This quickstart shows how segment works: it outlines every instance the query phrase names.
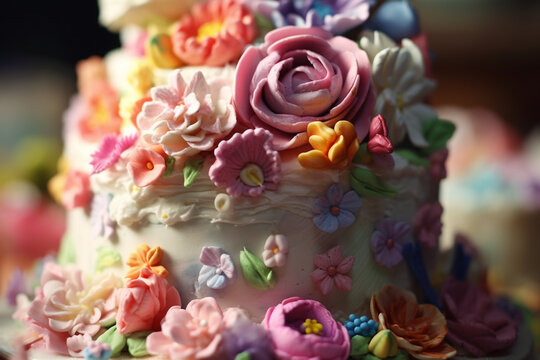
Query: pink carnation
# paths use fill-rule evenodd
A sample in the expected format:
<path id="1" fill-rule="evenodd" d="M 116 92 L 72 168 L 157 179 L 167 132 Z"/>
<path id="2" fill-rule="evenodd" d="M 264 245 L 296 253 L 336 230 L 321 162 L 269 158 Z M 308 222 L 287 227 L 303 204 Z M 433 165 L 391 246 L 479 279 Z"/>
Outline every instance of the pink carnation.
<path id="1" fill-rule="evenodd" d="M 165 160 L 161 155 L 151 150 L 140 147 L 139 148 L 135 148 L 129 159 L 127 166 L 128 171 L 133 179 L 135 185 L 139 187 L 144 187 L 152 184 L 162 175 L 166 168 Z"/>
<path id="2" fill-rule="evenodd" d="M 92 195 L 90 187 L 89 175 L 83 171 L 70 169 L 67 175 L 62 195 L 62 204 L 69 210 L 79 207 L 86 207 L 90 202 Z"/>
<path id="3" fill-rule="evenodd" d="M 121 154 L 135 143 L 138 138 L 138 133 L 124 136 L 107 135 L 103 138 L 98 150 L 92 154 L 92 160 L 90 163 L 93 167 L 92 174 L 100 173 L 115 164 L 119 159 Z"/>
<path id="4" fill-rule="evenodd" d="M 415 236 L 420 243 L 430 248 L 435 248 L 438 244 L 439 238 L 442 231 L 442 226 L 441 217 L 443 209 L 439 202 L 425 204 L 418 212 L 413 227 Z"/>

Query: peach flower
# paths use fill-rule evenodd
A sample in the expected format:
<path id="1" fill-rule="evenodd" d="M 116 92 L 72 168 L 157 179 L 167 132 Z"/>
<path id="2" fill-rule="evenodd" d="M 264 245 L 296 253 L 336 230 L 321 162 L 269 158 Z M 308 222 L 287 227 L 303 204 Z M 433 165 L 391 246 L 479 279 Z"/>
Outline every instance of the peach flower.
<path id="1" fill-rule="evenodd" d="M 62 204 L 69 210 L 79 207 L 86 207 L 89 203 L 92 197 L 92 193 L 90 187 L 89 175 L 82 171 L 70 169 L 67 174 L 63 188 L 62 195 Z"/>
<path id="2" fill-rule="evenodd" d="M 152 184 L 159 179 L 165 170 L 166 166 L 164 158 L 158 153 L 149 149 L 138 147 L 131 153 L 127 166 L 128 171 L 133 179 L 134 184 L 139 187 L 144 187 Z"/>
<path id="3" fill-rule="evenodd" d="M 130 279 L 137 279 L 140 275 L 143 268 L 149 269 L 153 272 L 162 277 L 168 277 L 168 271 L 161 264 L 162 254 L 162 249 L 158 246 L 151 248 L 146 244 L 142 244 L 136 248 L 135 252 L 131 254 L 125 264 L 129 267 L 126 277 Z"/>
<path id="4" fill-rule="evenodd" d="M 396 287 L 387 285 L 371 297 L 371 316 L 380 322 L 381 328 L 390 330 L 397 340 L 398 346 L 406 351 L 413 357 L 417 359 L 447 359 L 456 355 L 456 350 L 443 341 L 448 331 L 445 316 L 432 304 L 418 304 L 416 297 L 413 293 Z"/>

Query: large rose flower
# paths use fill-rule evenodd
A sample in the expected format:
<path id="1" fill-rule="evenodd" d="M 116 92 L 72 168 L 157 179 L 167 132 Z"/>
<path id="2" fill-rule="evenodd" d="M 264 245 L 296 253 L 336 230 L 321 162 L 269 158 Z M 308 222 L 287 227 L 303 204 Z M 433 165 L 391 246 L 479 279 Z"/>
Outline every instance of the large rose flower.
<path id="1" fill-rule="evenodd" d="M 258 47 L 250 47 L 244 52 L 237 66 L 234 95 L 240 125 L 250 128 L 254 127 L 267 129 L 274 135 L 273 144 L 279 150 L 301 146 L 308 142 L 307 125 L 314 121 L 320 121 L 332 128 L 338 120 L 348 120 L 354 124 L 359 138 L 363 139 L 367 133 L 374 104 L 375 96 L 370 84 L 370 65 L 366 53 L 354 42 L 343 37 L 333 37 L 331 33 L 319 28 L 306 28 L 284 27 L 268 33 L 265 38 L 265 43 Z"/>
<path id="2" fill-rule="evenodd" d="M 268 309 L 262 325 L 270 332 L 276 357 L 282 359 L 308 360 L 307 359 L 331 360 L 347 359 L 350 347 L 349 335 L 345 327 L 333 319 L 329 311 L 320 303 L 316 301 L 292 297 L 284 300 L 276 306 Z M 311 324 L 322 325 L 322 329 L 313 331 L 308 330 Z"/>
<path id="3" fill-rule="evenodd" d="M 488 294 L 467 283 L 451 280 L 443 286 L 441 293 L 441 301 L 448 324 L 448 339 L 452 344 L 462 347 L 469 353 L 476 357 L 484 357 L 499 351 L 508 350 L 515 342 L 517 335 L 516 325 L 512 318 L 495 304 Z"/>

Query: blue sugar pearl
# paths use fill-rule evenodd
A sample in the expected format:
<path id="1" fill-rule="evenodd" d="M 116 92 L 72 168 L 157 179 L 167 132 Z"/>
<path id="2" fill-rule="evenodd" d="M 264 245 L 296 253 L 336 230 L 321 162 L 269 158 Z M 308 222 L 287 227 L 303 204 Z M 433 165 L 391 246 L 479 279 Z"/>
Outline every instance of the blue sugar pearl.
<path id="1" fill-rule="evenodd" d="M 360 334 L 361 332 L 361 328 L 357 326 L 357 327 L 354 328 L 354 333 L 356 334 Z"/>
<path id="2" fill-rule="evenodd" d="M 353 321 L 357 318 L 355 314 L 350 314 L 349 316 L 349 320 L 352 321 Z"/>
<path id="3" fill-rule="evenodd" d="M 369 334 L 369 336 L 374 336 L 376 334 L 376 330 L 374 329 L 370 329 Z"/>
<path id="4" fill-rule="evenodd" d="M 355 326 L 359 326 L 362 322 L 361 320 L 357 318 L 357 319 L 354 320 L 354 324 Z"/>
<path id="5" fill-rule="evenodd" d="M 376 326 L 377 324 L 374 320 L 370 319 L 367 323 L 368 325 L 372 327 L 372 326 Z"/>
<path id="6" fill-rule="evenodd" d="M 345 323 L 345 327 L 350 330 L 351 329 L 353 329 L 354 328 L 354 324 L 350 321 L 346 321 Z"/>
<path id="7" fill-rule="evenodd" d="M 360 316 L 360 321 L 363 322 L 367 322 L 368 320 L 367 316 L 362 316 L 361 318 Z"/>
<path id="8" fill-rule="evenodd" d="M 367 332 L 369 329 L 368 325 L 366 324 L 368 323 L 363 322 L 365 323 L 363 323 L 359 326 L 362 332 Z"/>
<path id="9" fill-rule="evenodd" d="M 355 334 L 353 330 L 348 330 L 348 333 L 350 337 L 354 336 Z"/>

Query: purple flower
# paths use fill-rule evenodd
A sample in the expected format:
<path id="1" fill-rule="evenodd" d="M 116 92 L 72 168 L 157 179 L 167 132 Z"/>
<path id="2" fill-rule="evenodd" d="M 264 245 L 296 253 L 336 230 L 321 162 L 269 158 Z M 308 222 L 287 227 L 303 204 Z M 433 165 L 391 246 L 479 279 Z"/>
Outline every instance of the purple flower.
<path id="1" fill-rule="evenodd" d="M 122 153 L 133 145 L 138 139 L 139 135 L 135 133 L 130 135 L 121 136 L 111 135 L 106 135 L 103 139 L 97 151 L 92 154 L 92 159 L 90 163 L 93 168 L 92 174 L 100 173 L 115 164 L 119 159 Z"/>
<path id="2" fill-rule="evenodd" d="M 226 254 L 221 248 L 209 246 L 211 247 L 203 247 L 200 257 L 200 261 L 204 264 L 199 273 L 198 280 L 199 284 L 206 283 L 209 288 L 216 289 L 224 288 L 227 284 L 235 279 L 235 271 L 234 264 L 229 254 Z"/>
<path id="3" fill-rule="evenodd" d="M 247 319 L 241 318 L 231 326 L 226 328 L 222 333 L 225 349 L 229 359 L 234 359 L 238 354 L 245 353 L 249 353 L 249 359 L 258 360 L 270 360 L 274 359 L 272 346 L 269 332 L 259 325 L 254 323 Z"/>
<path id="4" fill-rule="evenodd" d="M 109 205 L 111 197 L 107 194 L 96 194 L 93 198 L 92 202 L 91 211 L 91 219 L 90 219 L 94 236 L 105 236 L 108 240 L 114 235 L 115 231 L 115 223 L 110 219 L 109 214 Z"/>
<path id="5" fill-rule="evenodd" d="M 13 273 L 12 277 L 8 285 L 7 294 L 6 294 L 9 305 L 15 307 L 17 304 L 17 296 L 20 294 L 25 294 L 27 291 L 25 279 L 23 271 L 19 268 L 16 268 Z"/>
<path id="6" fill-rule="evenodd" d="M 371 246 L 376 262 L 387 267 L 391 267 L 396 265 L 402 261 L 402 247 L 405 241 L 404 236 L 410 231 L 410 226 L 403 222 L 395 222 L 394 220 L 386 218 L 377 223 L 376 228 L 371 237 Z"/>
<path id="7" fill-rule="evenodd" d="M 352 190 L 345 193 L 341 185 L 337 184 L 333 184 L 328 190 L 327 195 L 316 200 L 313 210 L 317 214 L 313 219 L 316 226 L 323 231 L 330 233 L 334 232 L 340 227 L 346 227 L 351 225 L 355 220 L 355 214 L 360 208 L 362 204 L 362 200 L 355 191 Z"/>
<path id="8" fill-rule="evenodd" d="M 221 142 L 214 152 L 216 160 L 209 170 L 209 176 L 217 187 L 225 187 L 227 192 L 232 196 L 237 197 L 242 195 L 255 197 L 261 195 L 264 190 L 276 190 L 281 179 L 280 160 L 278 152 L 273 149 L 271 143 L 273 137 L 270 132 L 261 128 L 234 134 L 229 140 Z"/>
<path id="9" fill-rule="evenodd" d="M 256 12 L 272 21 L 276 27 L 281 27 L 289 25 L 301 27 L 321 27 L 335 34 L 341 34 L 361 24 L 368 18 L 370 7 L 375 1 L 369 0 L 306 0 L 302 1 L 294 0 L 254 0 L 256 1 L 245 1 Z"/>

